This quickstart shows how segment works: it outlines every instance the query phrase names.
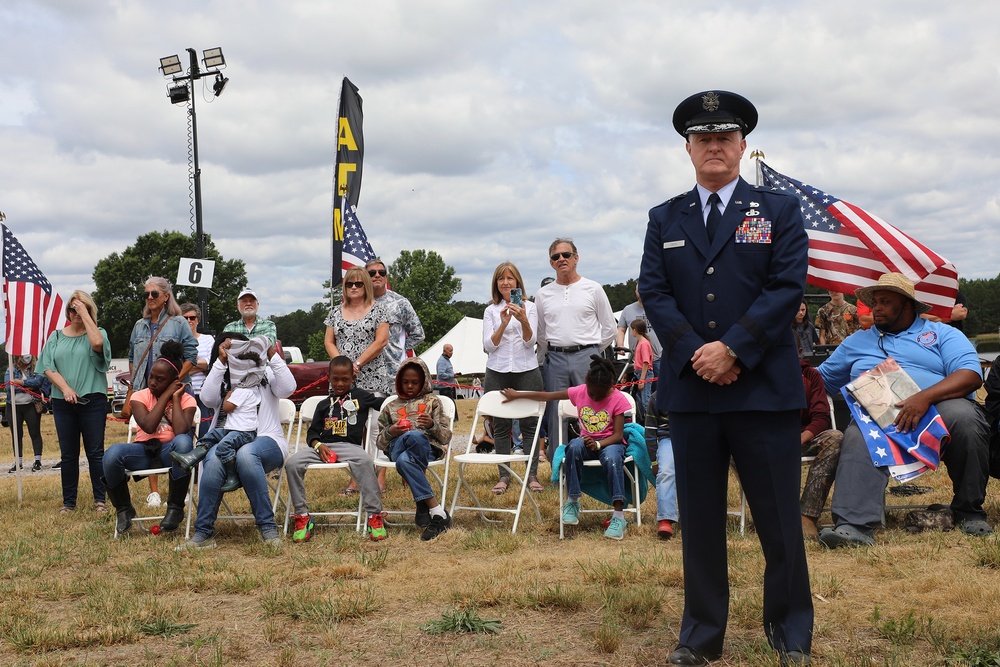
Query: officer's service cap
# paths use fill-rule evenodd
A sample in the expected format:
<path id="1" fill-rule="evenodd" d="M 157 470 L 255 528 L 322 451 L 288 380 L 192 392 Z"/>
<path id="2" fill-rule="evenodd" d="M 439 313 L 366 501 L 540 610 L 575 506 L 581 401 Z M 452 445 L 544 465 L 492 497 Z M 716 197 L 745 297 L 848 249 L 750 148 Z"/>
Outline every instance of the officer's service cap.
<path id="1" fill-rule="evenodd" d="M 687 98 L 678 105 L 673 114 L 673 124 L 678 133 L 685 137 L 690 134 L 741 131 L 745 137 L 755 128 L 758 120 L 757 110 L 749 100 L 735 93 L 719 90 L 701 92 Z"/>

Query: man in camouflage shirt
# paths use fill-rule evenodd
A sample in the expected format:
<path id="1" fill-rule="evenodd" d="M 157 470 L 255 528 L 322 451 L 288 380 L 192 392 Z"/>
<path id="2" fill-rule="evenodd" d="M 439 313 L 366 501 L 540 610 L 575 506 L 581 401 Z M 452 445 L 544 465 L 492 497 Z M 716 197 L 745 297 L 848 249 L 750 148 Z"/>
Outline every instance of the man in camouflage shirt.
<path id="1" fill-rule="evenodd" d="M 859 330 L 858 316 L 856 307 L 845 300 L 843 293 L 830 290 L 829 294 L 831 300 L 819 309 L 815 321 L 815 325 L 818 331 L 821 345 L 838 345 L 851 334 Z"/>

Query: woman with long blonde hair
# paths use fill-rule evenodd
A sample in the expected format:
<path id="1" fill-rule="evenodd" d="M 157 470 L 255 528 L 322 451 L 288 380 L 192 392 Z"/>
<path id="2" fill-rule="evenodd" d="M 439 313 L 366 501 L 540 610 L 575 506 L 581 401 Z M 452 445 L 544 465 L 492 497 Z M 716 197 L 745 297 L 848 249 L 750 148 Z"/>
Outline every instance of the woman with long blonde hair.
<path id="1" fill-rule="evenodd" d="M 343 302 L 332 309 L 326 320 L 325 347 L 331 359 L 343 354 L 353 360 L 357 386 L 384 397 L 393 390 L 385 358 L 382 353 L 388 342 L 389 328 L 388 313 L 381 304 L 375 301 L 371 279 L 366 271 L 359 267 L 351 267 L 343 277 Z"/>

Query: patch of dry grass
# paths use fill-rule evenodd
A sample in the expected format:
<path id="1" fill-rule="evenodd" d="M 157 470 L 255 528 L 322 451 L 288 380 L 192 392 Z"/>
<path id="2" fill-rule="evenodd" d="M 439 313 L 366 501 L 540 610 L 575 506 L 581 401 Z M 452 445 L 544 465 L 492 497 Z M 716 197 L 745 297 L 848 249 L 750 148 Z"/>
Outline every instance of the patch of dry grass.
<path id="1" fill-rule="evenodd" d="M 282 551 L 265 550 L 251 521 L 219 521 L 217 550 L 183 555 L 171 551 L 178 539 L 138 533 L 129 539 L 112 541 L 112 517 L 94 514 L 84 469 L 77 513 L 62 516 L 59 476 L 53 472 L 24 474 L 24 503 L 18 507 L 13 477 L 0 474 L 0 504 L 5 510 L 5 527 L 0 533 L 0 665 L 317 665 L 661 665 L 676 642 L 682 604 L 681 532 L 669 543 L 655 539 L 655 498 L 647 498 L 643 526 L 630 525 L 623 543 L 601 537 L 601 515 L 587 515 L 559 541 L 555 486 L 538 496 L 544 520 L 540 525 L 528 509 L 515 536 L 509 533 L 509 523 L 485 524 L 473 512 L 460 513 L 452 530 L 431 543 L 422 543 L 408 516 L 395 516 L 386 542 L 370 543 L 348 526 L 318 528 L 310 544 L 286 544 Z M 990 610 L 1000 608 L 1000 540 L 970 538 L 958 532 L 911 535 L 902 530 L 902 512 L 892 512 L 875 548 L 831 552 L 814 543 L 806 546 L 816 610 L 815 664 L 850 666 L 1000 665 L 1000 622 Z M 763 560 L 752 528 L 742 537 L 732 521 L 730 534 L 731 614 L 723 665 L 778 665 L 760 629 Z M 499 633 L 429 633 L 420 629 L 433 621 L 475 610 L 479 618 L 500 621 Z M 310 499 L 315 510 L 350 507 L 352 501 L 336 497 L 348 478 L 332 474 L 309 479 Z M 916 502 L 948 502 L 950 482 L 940 471 L 920 481 L 935 488 Z M 517 502 L 514 490 L 496 499 L 487 492 L 494 480 L 485 467 L 475 483 L 485 499 L 507 508 Z M 386 506 L 407 507 L 413 503 L 397 477 L 391 474 Z M 44 417 L 47 471 L 58 452 L 50 416 Z M 471 424 L 474 402 L 460 400 L 459 434 Z M 139 511 L 152 516 L 142 502 L 149 488 L 143 481 L 132 490 Z M 247 512 L 246 498 L 237 492 L 226 497 L 235 512 Z M 995 519 L 1000 513 L 1000 501 L 992 482 L 987 509 Z M 107 444 L 124 440 L 124 427 L 109 425 Z M 730 506 L 737 507 L 740 493 L 733 483 Z"/>

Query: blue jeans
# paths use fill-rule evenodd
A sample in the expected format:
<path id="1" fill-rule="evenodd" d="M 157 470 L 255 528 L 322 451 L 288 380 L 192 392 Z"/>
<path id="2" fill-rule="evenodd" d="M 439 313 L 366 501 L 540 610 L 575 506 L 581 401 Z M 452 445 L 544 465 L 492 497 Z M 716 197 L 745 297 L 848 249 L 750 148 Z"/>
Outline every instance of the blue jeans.
<path id="1" fill-rule="evenodd" d="M 210 449 L 214 445 L 214 454 L 225 463 L 235 460 L 238 449 L 256 439 L 256 431 L 246 431 L 230 430 L 223 428 L 214 428 L 198 441 L 200 445 Z"/>
<path id="2" fill-rule="evenodd" d="M 668 520 L 676 522 L 679 518 L 678 510 L 673 450 L 670 438 L 662 438 L 658 440 L 657 458 L 658 470 L 656 480 L 657 520 Z"/>
<path id="3" fill-rule="evenodd" d="M 272 533 L 277 536 L 277 527 L 274 517 L 266 474 L 283 466 L 284 457 L 281 449 L 272 437 L 262 436 L 238 450 L 236 454 L 237 472 L 251 506 L 256 525 L 263 535 Z M 222 497 L 221 487 L 227 476 L 221 458 L 212 455 L 217 447 L 212 447 L 204 461 L 199 488 L 195 536 L 206 539 L 212 536 Z"/>
<path id="4" fill-rule="evenodd" d="M 425 473 L 432 454 L 431 444 L 426 434 L 418 430 L 410 430 L 391 441 L 388 453 L 390 461 L 395 462 L 397 470 L 410 487 L 414 500 L 419 502 L 435 497 Z"/>
<path id="5" fill-rule="evenodd" d="M 572 500 L 578 500 L 582 494 L 581 483 L 584 461 L 599 459 L 606 474 L 608 487 L 611 491 L 612 501 L 625 501 L 624 488 L 624 468 L 625 448 L 624 444 L 607 445 L 596 451 L 592 451 L 585 446 L 582 438 L 574 438 L 566 448 L 563 464 L 565 472 L 568 496 Z"/>
<path id="6" fill-rule="evenodd" d="M 634 419 L 637 423 L 642 424 L 645 422 L 645 415 L 650 401 L 652 386 L 652 382 L 646 382 L 638 391 L 638 395 L 636 399 L 637 405 L 636 415 L 634 415 Z M 649 372 L 646 377 L 650 377 Z"/>
<path id="7" fill-rule="evenodd" d="M 52 398 L 53 416 L 61 453 L 61 476 L 63 491 L 63 506 L 71 508 L 76 508 L 78 491 L 80 445 L 81 437 L 87 458 L 93 493 L 95 502 L 106 502 L 105 488 L 101 481 L 103 469 L 104 443 L 107 408 L 107 398 L 105 394 L 93 393 L 86 396 L 89 402 L 72 404 L 62 399 Z"/>
<path id="8" fill-rule="evenodd" d="M 106 481 L 109 487 L 115 487 L 126 480 L 125 470 L 135 470 L 166 467 L 171 467 L 170 474 L 173 479 L 181 479 L 191 474 L 174 463 L 170 457 L 172 451 L 183 453 L 191 452 L 192 446 L 192 439 L 189 433 L 183 433 L 175 436 L 172 440 L 162 444 L 158 458 L 152 458 L 147 454 L 146 443 L 142 442 L 125 443 L 112 445 L 104 455 L 103 468 Z"/>

